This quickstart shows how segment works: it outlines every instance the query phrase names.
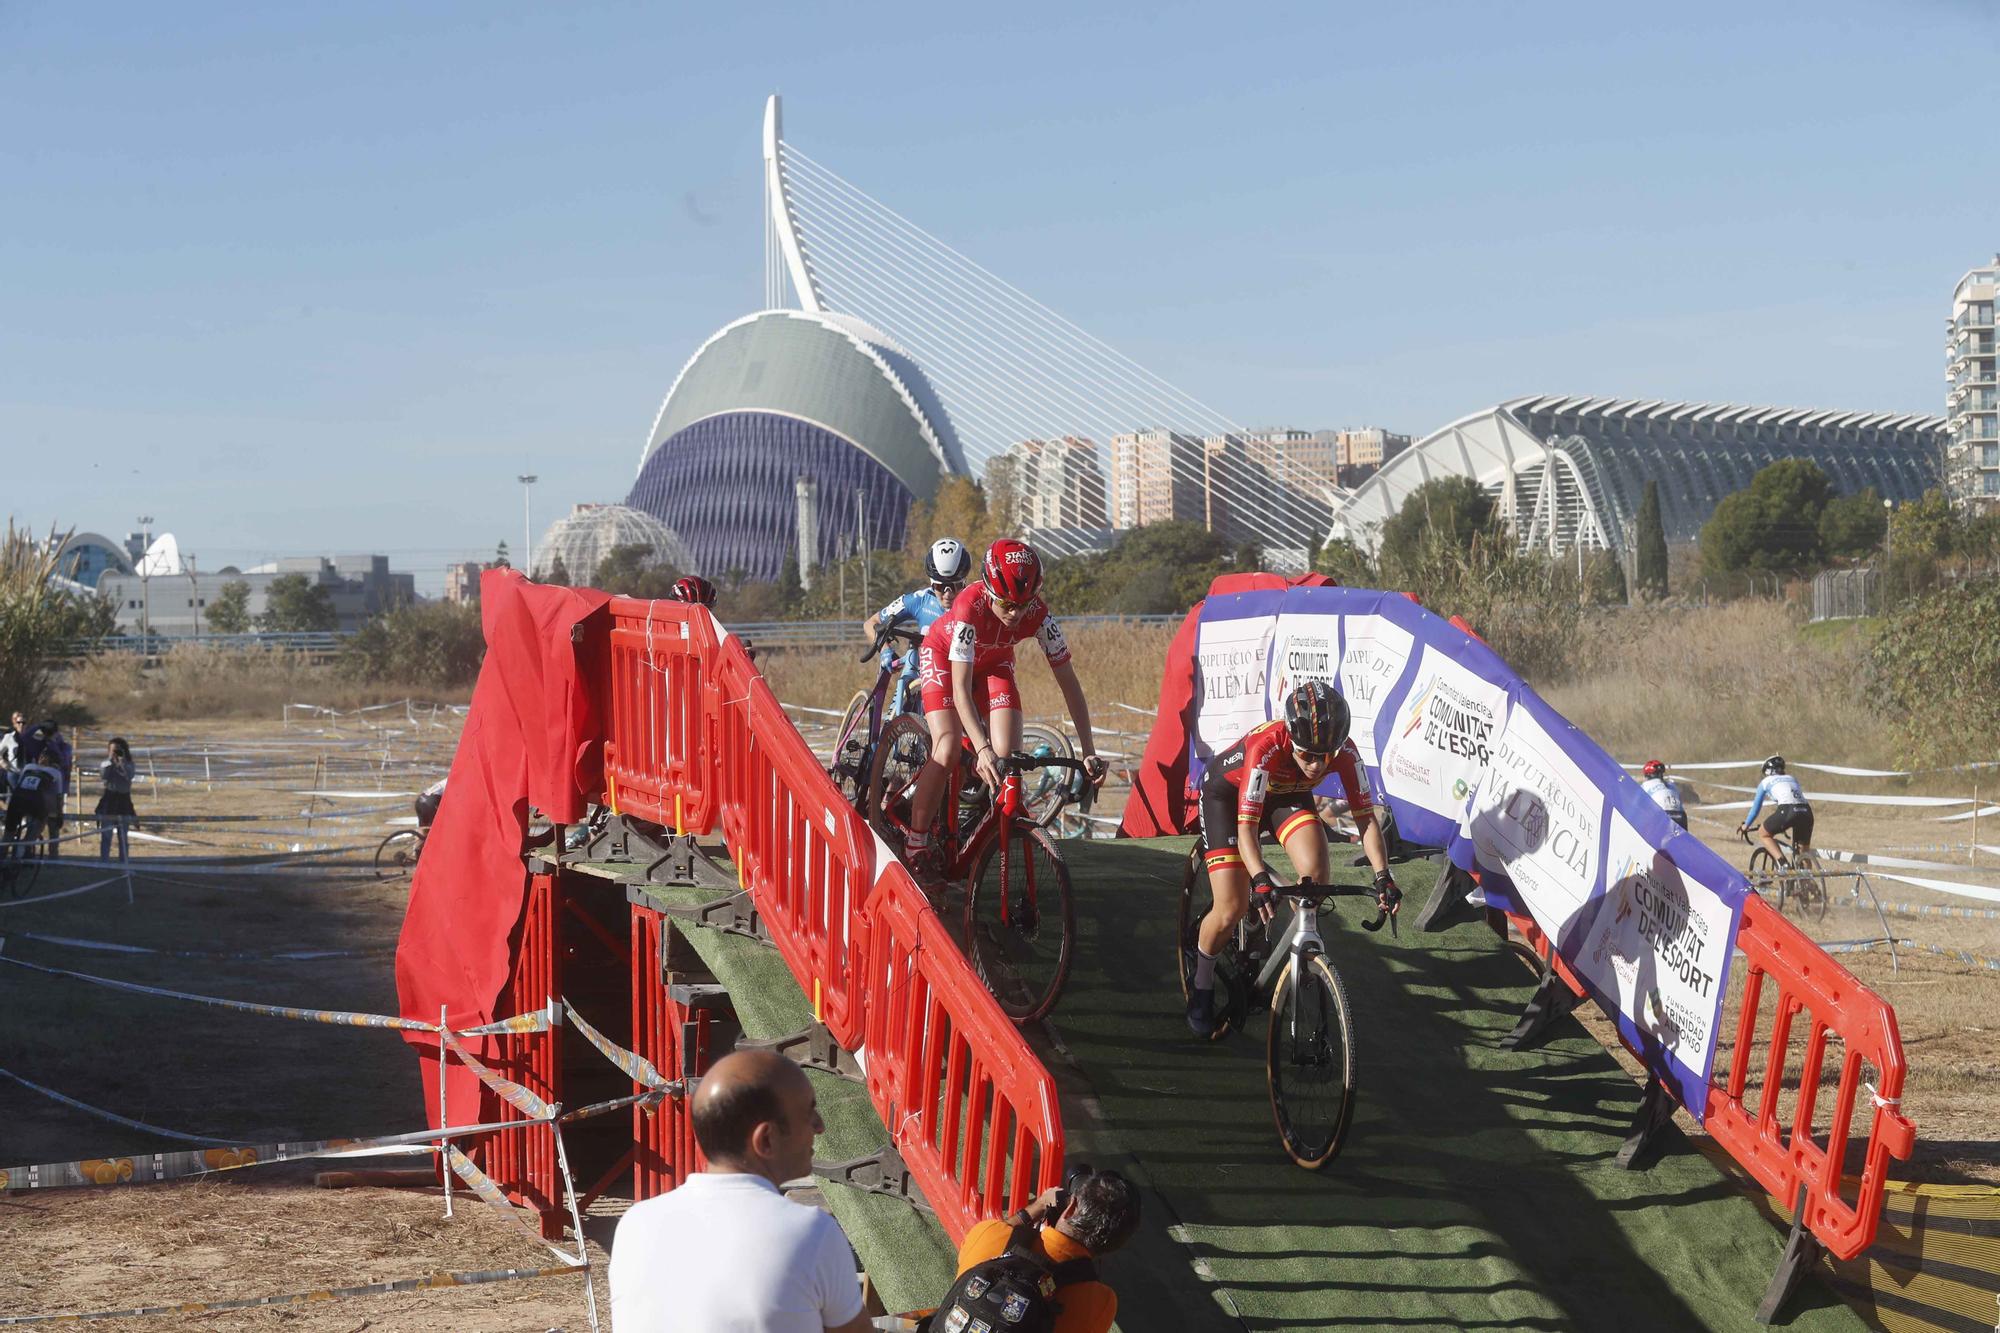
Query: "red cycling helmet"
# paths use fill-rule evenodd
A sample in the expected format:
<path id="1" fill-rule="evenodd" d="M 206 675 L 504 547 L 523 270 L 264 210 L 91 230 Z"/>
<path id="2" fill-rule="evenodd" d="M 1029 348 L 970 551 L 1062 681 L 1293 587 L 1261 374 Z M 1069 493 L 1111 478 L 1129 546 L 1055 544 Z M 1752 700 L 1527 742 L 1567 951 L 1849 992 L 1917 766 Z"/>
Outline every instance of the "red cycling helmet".
<path id="1" fill-rule="evenodd" d="M 1024 603 L 1034 596 L 1042 581 L 1042 571 L 1040 559 L 1029 545 L 1017 539 L 1003 538 L 991 544 L 985 556 L 983 568 L 983 582 L 989 594 L 1012 603 Z"/>
<path id="2" fill-rule="evenodd" d="M 1649 780 L 1663 777 L 1667 767 L 1662 760 L 1654 759 L 1646 762 L 1641 769 L 1642 777 Z"/>
<path id="3" fill-rule="evenodd" d="M 675 600 L 699 604 L 710 608 L 714 606 L 717 594 L 714 586 L 705 579 L 697 575 L 689 575 L 678 580 L 673 586 L 673 596 Z"/>

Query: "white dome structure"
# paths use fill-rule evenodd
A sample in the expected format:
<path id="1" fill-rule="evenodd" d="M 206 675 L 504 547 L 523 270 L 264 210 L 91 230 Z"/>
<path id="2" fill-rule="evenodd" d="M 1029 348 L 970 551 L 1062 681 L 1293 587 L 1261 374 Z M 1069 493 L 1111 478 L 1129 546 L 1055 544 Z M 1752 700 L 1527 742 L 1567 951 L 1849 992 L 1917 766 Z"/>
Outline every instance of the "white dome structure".
<path id="1" fill-rule="evenodd" d="M 669 565 L 681 572 L 699 573 L 684 541 L 662 521 L 638 509 L 616 504 L 576 504 L 571 513 L 553 524 L 535 546 L 532 578 L 546 579 L 559 558 L 569 582 L 588 585 L 601 562 L 618 546 L 641 546 L 650 549 L 652 562 Z"/>

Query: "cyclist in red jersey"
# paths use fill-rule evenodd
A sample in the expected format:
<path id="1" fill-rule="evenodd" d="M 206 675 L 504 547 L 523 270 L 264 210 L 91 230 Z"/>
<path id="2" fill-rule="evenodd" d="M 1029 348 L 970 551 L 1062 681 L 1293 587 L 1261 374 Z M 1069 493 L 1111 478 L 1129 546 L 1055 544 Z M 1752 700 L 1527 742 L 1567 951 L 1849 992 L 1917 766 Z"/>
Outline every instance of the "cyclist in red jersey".
<path id="1" fill-rule="evenodd" d="M 985 555 L 981 581 L 965 588 L 929 629 L 919 649 L 918 665 L 923 707 L 931 739 L 929 755 L 915 782 L 907 847 L 915 861 L 929 850 L 929 832 L 965 736 L 971 739 L 980 778 L 996 793 L 1002 788 L 1002 758 L 1013 753 L 1021 735 L 1021 712 L 1014 672 L 1014 648 L 1032 639 L 1041 645 L 1076 729 L 1086 771 L 1093 784 L 1101 784 L 1107 768 L 1096 754 L 1087 704 L 1061 630 L 1037 594 L 1042 574 L 1039 558 L 1029 545 L 1012 538 L 994 542 Z"/>
<path id="2" fill-rule="evenodd" d="M 1214 979 L 1217 957 L 1248 909 L 1254 887 L 1261 904 L 1268 904 L 1276 881 L 1261 856 L 1260 833 L 1269 826 L 1293 863 L 1299 881 L 1329 882 L 1329 846 L 1314 802 L 1313 789 L 1332 771 L 1339 779 L 1360 832 L 1363 850 L 1374 872 L 1377 903 L 1385 912 L 1397 912 L 1401 895 L 1388 868 L 1387 853 L 1364 768 L 1349 735 L 1352 717 L 1346 701 L 1327 683 L 1313 679 L 1295 686 L 1286 697 L 1282 719 L 1261 724 L 1208 762 L 1201 789 L 1200 838 L 1214 902 L 1199 927 L 1187 1021 L 1198 1037 L 1215 1036 Z"/>

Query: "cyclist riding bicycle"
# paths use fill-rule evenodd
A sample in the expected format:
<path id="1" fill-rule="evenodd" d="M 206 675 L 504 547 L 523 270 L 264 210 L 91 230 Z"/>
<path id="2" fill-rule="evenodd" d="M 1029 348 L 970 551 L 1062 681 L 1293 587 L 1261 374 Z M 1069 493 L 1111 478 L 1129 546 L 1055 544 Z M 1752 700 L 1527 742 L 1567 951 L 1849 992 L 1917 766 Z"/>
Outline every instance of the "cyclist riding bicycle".
<path id="1" fill-rule="evenodd" d="M 428 830 L 433 824 L 441 806 L 442 798 L 448 783 L 448 775 L 427 787 L 416 797 L 414 804 L 418 828 Z"/>
<path id="2" fill-rule="evenodd" d="M 1662 760 L 1654 759 L 1646 762 L 1642 769 L 1642 789 L 1655 804 L 1659 806 L 1678 827 L 1685 831 L 1688 827 L 1684 805 L 1677 786 L 1665 777 L 1667 767 Z"/>
<path id="3" fill-rule="evenodd" d="M 1276 882 L 1261 853 L 1260 832 L 1269 826 L 1289 856 L 1301 881 L 1328 883 L 1330 854 L 1324 826 L 1318 816 L 1312 790 L 1331 772 L 1338 776 L 1374 877 L 1378 907 L 1391 914 L 1399 910 L 1401 894 L 1388 867 L 1387 852 L 1364 767 L 1349 734 L 1352 718 L 1347 701 L 1326 682 L 1310 679 L 1292 688 L 1285 698 L 1282 718 L 1260 724 L 1209 761 L 1201 787 L 1199 836 L 1214 902 L 1200 925 L 1186 1020 L 1195 1035 L 1212 1040 L 1218 1028 L 1213 1004 L 1216 960 L 1249 907 L 1254 887 L 1261 909 L 1271 905 Z"/>
<path id="4" fill-rule="evenodd" d="M 1767 817 L 1759 833 L 1760 842 L 1778 866 L 1789 866 L 1789 862 L 1782 854 L 1775 835 L 1790 830 L 1795 844 L 1801 851 L 1810 851 L 1814 826 L 1814 813 L 1797 779 L 1787 773 L 1784 757 L 1774 754 L 1765 760 L 1762 769 L 1763 775 L 1740 831 L 1749 832 L 1767 798 L 1776 806 L 1773 813 Z"/>
<path id="5" fill-rule="evenodd" d="M 1021 737 L 1021 712 L 1014 672 L 1014 648 L 1031 638 L 1041 645 L 1076 730 L 1086 773 L 1093 785 L 1102 784 L 1107 766 L 1096 754 L 1088 709 L 1063 633 L 1037 594 L 1043 576 L 1039 557 L 1025 542 L 1004 538 L 994 542 L 983 559 L 982 580 L 966 588 L 927 632 L 918 653 L 924 713 L 932 744 L 916 780 L 906 849 L 920 869 L 928 869 L 929 833 L 948 779 L 956 769 L 962 738 L 971 740 L 978 775 L 996 795 L 1003 789 L 1002 756 L 1012 754 Z"/>
<path id="6" fill-rule="evenodd" d="M 930 586 L 903 594 L 864 621 L 863 632 L 872 641 L 880 629 L 910 620 L 921 637 L 947 610 L 962 590 L 971 570 L 971 555 L 960 542 L 950 537 L 933 542 L 926 554 L 925 568 Z M 905 655 L 901 683 L 902 694 L 908 699 L 911 685 L 918 677 L 918 654 L 913 651 Z M 892 666 L 898 656 L 893 648 L 884 647 L 881 664 L 885 668 Z"/>

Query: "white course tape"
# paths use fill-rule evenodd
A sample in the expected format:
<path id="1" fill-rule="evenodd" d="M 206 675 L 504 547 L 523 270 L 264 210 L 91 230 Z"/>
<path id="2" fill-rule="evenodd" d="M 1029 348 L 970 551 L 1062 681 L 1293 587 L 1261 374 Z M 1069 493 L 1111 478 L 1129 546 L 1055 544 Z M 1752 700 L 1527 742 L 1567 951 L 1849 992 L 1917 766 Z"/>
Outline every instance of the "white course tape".
<path id="1" fill-rule="evenodd" d="M 0 909 L 13 908 L 75 896 L 113 884 L 125 882 L 126 876 L 122 874 L 111 876 L 79 886 L 53 893 L 43 894 L 7 901 L 0 901 Z"/>
<path id="2" fill-rule="evenodd" d="M 1969 868 L 1956 863 L 1890 856 L 1879 853 L 1861 853 L 1817 847 L 1813 849 L 1815 857 L 1857 865 L 1893 867 L 1907 869 L 1919 869 L 1963 871 Z"/>
<path id="3" fill-rule="evenodd" d="M 1874 876 L 1944 893 L 1984 901 L 2000 903 L 2000 888 L 1901 875 L 1879 870 Z"/>
<path id="4" fill-rule="evenodd" d="M 10 1080 L 53 1100 L 102 1119 L 141 1131 L 184 1142 L 235 1147 L 250 1145 L 251 1141 L 189 1134 L 130 1118 L 81 1101 L 34 1082 L 4 1068 L 0 1068 L 0 1076 Z"/>
<path id="5" fill-rule="evenodd" d="M 1973 804 L 1974 797 L 1891 796 L 1840 792 L 1809 791 L 1805 794 L 1811 803 L 1832 802 L 1914 808 L 1948 807 Z M 1699 785 L 1725 791 L 1755 794 L 1756 788 L 1704 782 Z M 1736 808 L 1732 806 L 1712 805 L 1708 808 Z"/>
<path id="6" fill-rule="evenodd" d="M 1984 806 L 1977 810 L 1964 812 L 1938 818 L 1936 822 L 1959 822 L 1980 817 L 1990 817 L 1996 814 L 2000 814 L 2000 804 Z"/>

